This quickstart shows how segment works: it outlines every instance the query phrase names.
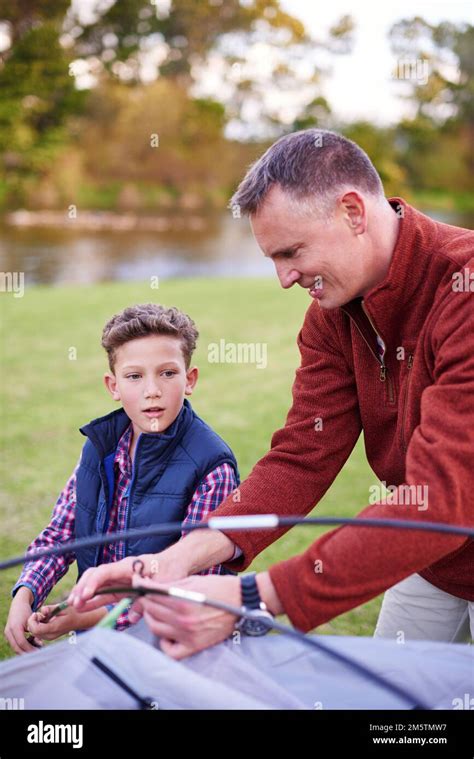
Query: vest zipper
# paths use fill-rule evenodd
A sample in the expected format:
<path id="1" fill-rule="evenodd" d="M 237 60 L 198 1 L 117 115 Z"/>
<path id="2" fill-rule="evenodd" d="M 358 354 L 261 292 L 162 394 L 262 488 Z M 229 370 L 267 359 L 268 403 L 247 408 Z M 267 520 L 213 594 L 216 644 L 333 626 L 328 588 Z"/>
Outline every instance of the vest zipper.
<path id="1" fill-rule="evenodd" d="M 105 534 L 107 529 L 109 504 L 110 500 L 110 494 L 108 480 L 104 466 L 101 462 L 100 468 L 101 478 L 104 484 L 105 512 L 104 523 L 101 530 L 101 534 Z M 98 566 L 102 563 L 103 553 L 105 546 L 97 546 L 95 551 L 94 562 L 93 566 Z M 97 528 L 102 527 L 100 526 L 97 519 L 96 524 Z"/>
<path id="2" fill-rule="evenodd" d="M 135 453 L 132 465 L 132 473 L 130 483 L 128 489 L 127 519 L 126 530 L 130 529 L 131 510 L 132 500 L 132 490 L 136 477 L 136 462 L 142 435 L 140 434 L 136 444 Z M 128 541 L 126 541 L 124 546 L 125 558 L 128 554 Z"/>

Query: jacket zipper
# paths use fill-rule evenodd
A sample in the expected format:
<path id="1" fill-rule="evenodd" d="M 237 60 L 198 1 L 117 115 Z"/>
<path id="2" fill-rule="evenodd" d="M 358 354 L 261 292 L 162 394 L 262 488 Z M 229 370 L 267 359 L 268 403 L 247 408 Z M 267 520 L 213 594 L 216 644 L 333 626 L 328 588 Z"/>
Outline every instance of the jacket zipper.
<path id="1" fill-rule="evenodd" d="M 376 359 L 380 366 L 380 381 L 383 382 L 387 381 L 389 402 L 392 403 L 395 401 L 393 383 L 391 378 L 388 373 L 383 356 L 379 356 L 375 353 L 363 334 L 356 321 L 352 319 L 354 323 L 369 349 Z M 385 347 L 385 342 L 382 337 L 378 332 L 362 301 L 361 306 L 376 336 L 380 337 Z"/>
<path id="2" fill-rule="evenodd" d="M 409 354 L 407 361 L 407 377 L 405 385 L 403 397 L 402 412 L 401 437 L 403 450 L 406 452 L 407 448 L 405 433 L 405 425 L 407 409 L 408 388 L 409 386 L 410 371 L 413 365 L 413 354 Z"/>

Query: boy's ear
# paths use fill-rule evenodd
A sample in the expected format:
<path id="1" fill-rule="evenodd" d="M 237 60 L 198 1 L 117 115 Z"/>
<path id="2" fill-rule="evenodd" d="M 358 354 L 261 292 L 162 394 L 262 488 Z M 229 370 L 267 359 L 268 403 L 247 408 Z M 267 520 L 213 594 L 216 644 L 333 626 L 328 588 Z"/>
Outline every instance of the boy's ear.
<path id="1" fill-rule="evenodd" d="M 185 390 L 185 395 L 191 395 L 196 384 L 199 375 L 199 371 L 197 367 L 193 367 L 187 371 L 186 376 L 187 380 Z"/>
<path id="2" fill-rule="evenodd" d="M 121 400 L 120 392 L 119 392 L 116 378 L 114 374 L 107 372 L 104 376 L 104 383 L 109 393 L 110 393 L 114 400 L 119 401 Z"/>

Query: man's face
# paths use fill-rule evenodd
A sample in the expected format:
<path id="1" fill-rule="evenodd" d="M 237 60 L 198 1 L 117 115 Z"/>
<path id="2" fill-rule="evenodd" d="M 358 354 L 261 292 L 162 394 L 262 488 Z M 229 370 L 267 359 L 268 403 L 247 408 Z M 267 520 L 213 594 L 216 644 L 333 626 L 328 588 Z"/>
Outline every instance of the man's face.
<path id="1" fill-rule="evenodd" d="M 312 297 L 318 299 L 322 308 L 333 308 L 343 305 L 364 292 L 371 279 L 370 264 L 371 245 L 365 232 L 366 222 L 364 204 L 355 193 L 347 193 L 346 201 L 338 203 L 333 218 L 328 221 L 303 215 L 297 215 L 288 200 L 288 195 L 276 184 L 269 192 L 260 210 L 251 217 L 251 226 L 257 242 L 266 256 L 272 258 L 282 287 L 286 289 L 296 283 L 307 290 Z"/>
<path id="2" fill-rule="evenodd" d="M 135 434 L 165 431 L 172 423 L 180 412 L 185 395 L 190 395 L 197 381 L 198 371 L 196 367 L 186 371 L 180 340 L 171 336 L 163 335 L 151 335 L 132 340 L 117 348 L 115 353 L 116 359 L 114 374 L 107 373 L 104 378 L 106 386 L 114 399 L 121 402 L 132 423 Z"/>

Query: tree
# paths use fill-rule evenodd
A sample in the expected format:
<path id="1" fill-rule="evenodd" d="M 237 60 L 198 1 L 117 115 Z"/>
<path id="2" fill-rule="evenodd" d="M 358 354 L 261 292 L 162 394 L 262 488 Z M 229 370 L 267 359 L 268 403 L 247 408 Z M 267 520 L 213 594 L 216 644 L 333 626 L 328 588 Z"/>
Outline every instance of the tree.
<path id="1" fill-rule="evenodd" d="M 390 37 L 392 48 L 398 57 L 397 71 L 403 80 L 407 93 L 415 108 L 413 135 L 427 159 L 432 151 L 431 138 L 457 132 L 459 145 L 472 175 L 474 169 L 474 55 L 474 26 L 466 23 L 457 25 L 449 22 L 432 25 L 420 17 L 400 21 L 391 28 Z M 407 121 L 403 126 L 406 133 L 411 128 Z"/>
<path id="2" fill-rule="evenodd" d="M 169 136 L 174 146 L 168 155 L 170 176 L 185 178 L 183 156 L 189 157 L 188 176 L 204 176 L 203 156 L 224 153 L 223 135 L 247 139 L 269 139 L 299 123 L 308 125 L 322 122 L 331 110 L 318 91 L 322 73 L 317 58 L 322 49 L 344 54 L 350 47 L 354 22 L 347 16 L 332 28 L 328 40 L 312 40 L 301 22 L 280 8 L 279 0 L 143 0 L 97 1 L 86 18 L 79 3 L 71 7 L 68 0 L 14 0 L 0 11 L 0 21 L 9 25 L 11 45 L 3 54 L 0 76 L 3 97 L 0 106 L 0 153 L 9 186 L 15 186 L 15 197 L 20 201 L 22 182 L 49 173 L 62 147 L 71 148 L 74 124 L 79 152 L 88 141 L 86 131 L 96 135 L 95 118 L 102 129 L 100 98 L 115 112 L 118 123 L 123 124 L 133 111 L 142 113 L 143 141 L 135 147 L 130 140 L 134 133 L 111 128 L 100 164 L 108 164 L 111 176 L 118 175 L 125 181 L 124 164 L 128 166 L 129 176 L 137 179 L 153 165 L 160 176 L 165 175 L 163 158 L 154 156 L 148 167 L 128 161 L 110 139 L 112 134 L 120 146 L 124 138 L 131 157 L 145 150 L 150 130 L 167 132 L 174 109 L 181 114 Z M 205 91 L 203 71 L 217 61 L 221 68 L 222 80 Z M 76 162 L 77 167 L 87 162 L 88 152 Z M 158 86 L 147 94 L 146 87 L 153 87 L 156 79 Z M 147 117 L 147 110 L 154 115 L 154 124 Z M 158 93 L 158 105 L 149 99 Z"/>
<path id="3" fill-rule="evenodd" d="M 130 79 L 139 79 L 140 59 L 150 46 L 162 43 L 165 56 L 159 67 L 160 74 L 167 77 L 182 76 L 187 83 L 192 65 L 196 58 L 202 59 L 220 36 L 233 32 L 249 31 L 258 19 L 267 19 L 271 27 L 287 30 L 294 43 L 306 35 L 301 22 L 281 10 L 278 0 L 258 0 L 247 2 L 236 0 L 175 0 L 168 2 L 164 0 L 120 0 L 105 10 L 98 9 L 91 23 L 86 23 L 79 13 L 71 10 L 66 18 L 65 29 L 66 35 L 74 28 L 76 53 L 81 57 L 94 56 L 100 58 L 104 66 L 114 73 L 120 72 L 120 63 L 125 63 L 130 68 Z"/>
<path id="4" fill-rule="evenodd" d="M 55 1 L 24 2 L 20 0 L 12 3 L 2 10 L 1 17 L 8 23 L 12 45 L 3 53 L 0 71 L 0 88 L 2 95 L 0 102 L 0 153 L 3 159 L 3 167 L 7 178 L 27 178 L 39 174 L 48 167 L 52 158 L 68 137 L 65 127 L 66 120 L 72 114 L 80 111 L 83 97 L 75 88 L 74 78 L 69 75 L 69 57 L 58 41 L 63 15 L 68 3 Z M 12 181 L 15 194 L 19 191 L 19 183 Z"/>

